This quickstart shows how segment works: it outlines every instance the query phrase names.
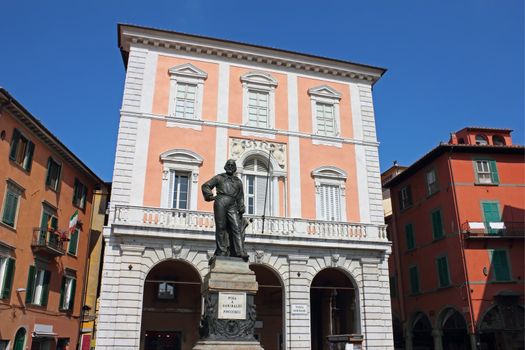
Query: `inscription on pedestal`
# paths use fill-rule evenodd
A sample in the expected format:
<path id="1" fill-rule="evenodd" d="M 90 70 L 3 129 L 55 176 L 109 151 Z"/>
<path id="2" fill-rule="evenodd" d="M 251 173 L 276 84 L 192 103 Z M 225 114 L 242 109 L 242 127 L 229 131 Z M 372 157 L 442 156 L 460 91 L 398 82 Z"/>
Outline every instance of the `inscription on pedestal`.
<path id="1" fill-rule="evenodd" d="M 218 301 L 218 319 L 231 319 L 242 320 L 246 319 L 246 293 L 229 293 L 219 292 Z"/>

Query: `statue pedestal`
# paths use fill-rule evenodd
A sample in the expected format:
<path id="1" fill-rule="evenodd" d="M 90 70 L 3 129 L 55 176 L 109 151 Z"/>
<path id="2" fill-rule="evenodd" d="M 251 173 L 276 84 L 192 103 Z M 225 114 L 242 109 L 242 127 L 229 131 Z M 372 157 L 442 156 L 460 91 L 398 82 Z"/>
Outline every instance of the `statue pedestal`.
<path id="1" fill-rule="evenodd" d="M 258 288 L 254 272 L 249 269 L 248 263 L 239 258 L 225 257 L 214 257 L 211 262 L 210 271 L 206 276 L 202 285 L 201 291 L 204 298 L 204 308 L 201 331 L 201 338 L 192 349 L 196 350 L 259 350 L 263 349 L 253 335 L 256 317 L 254 298 Z"/>

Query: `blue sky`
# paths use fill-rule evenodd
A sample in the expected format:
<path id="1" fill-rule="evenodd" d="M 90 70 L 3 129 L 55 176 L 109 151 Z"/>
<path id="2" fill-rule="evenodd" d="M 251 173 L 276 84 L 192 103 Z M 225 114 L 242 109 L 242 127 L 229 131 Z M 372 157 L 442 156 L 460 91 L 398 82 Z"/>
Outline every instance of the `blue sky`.
<path id="1" fill-rule="evenodd" d="M 391 166 L 393 159 L 408 166 L 441 141 L 447 141 L 450 133 L 466 126 L 479 126 L 512 128 L 515 143 L 524 144 L 524 5 L 522 0 L 430 0 L 396 1 L 388 0 L 315 2 L 311 1 L 268 1 L 260 2 L 232 1 L 123 1 L 36 1 L 19 0 L 3 2 L 0 31 L 3 35 L 0 50 L 0 83 L 104 180 L 111 181 L 125 70 L 117 45 L 117 22 L 161 28 L 302 52 L 388 68 L 388 72 L 374 87 L 374 96 L 382 172 Z"/>

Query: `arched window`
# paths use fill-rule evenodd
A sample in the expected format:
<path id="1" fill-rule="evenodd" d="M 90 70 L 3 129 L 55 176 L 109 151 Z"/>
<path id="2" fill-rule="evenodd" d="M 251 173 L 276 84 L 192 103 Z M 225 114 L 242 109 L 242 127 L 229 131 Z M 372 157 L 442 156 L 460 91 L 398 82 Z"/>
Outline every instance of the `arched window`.
<path id="1" fill-rule="evenodd" d="M 505 139 L 500 135 L 494 135 L 492 139 L 493 141 L 493 145 L 502 146 L 506 144 L 505 141 Z"/>
<path id="2" fill-rule="evenodd" d="M 312 173 L 312 177 L 314 178 L 316 190 L 316 216 L 318 220 L 335 221 L 346 221 L 346 215 L 345 186 L 347 175 L 344 171 L 338 168 L 329 166 L 325 166 L 315 169 Z"/>
<path id="3" fill-rule="evenodd" d="M 476 141 L 476 145 L 488 145 L 488 141 L 486 137 L 483 135 L 476 135 L 475 139 Z"/>
<path id="4" fill-rule="evenodd" d="M 243 165 L 243 181 L 244 183 L 246 214 L 263 215 L 263 211 L 266 215 L 272 215 L 273 211 L 272 201 L 273 199 L 271 165 L 268 165 L 268 162 L 261 157 L 251 157 L 246 160 Z"/>
<path id="5" fill-rule="evenodd" d="M 167 208 L 197 210 L 198 185 L 197 187 L 199 170 L 203 160 L 199 155 L 189 150 L 179 149 L 174 149 L 161 154 L 160 159 L 163 164 L 162 201 L 162 207 Z"/>

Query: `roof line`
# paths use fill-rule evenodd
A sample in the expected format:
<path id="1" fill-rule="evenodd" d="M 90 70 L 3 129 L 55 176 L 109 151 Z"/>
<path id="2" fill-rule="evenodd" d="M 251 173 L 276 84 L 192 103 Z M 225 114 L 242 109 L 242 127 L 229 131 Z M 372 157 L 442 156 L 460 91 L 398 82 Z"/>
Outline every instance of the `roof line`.
<path id="1" fill-rule="evenodd" d="M 104 181 L 100 178 L 86 165 L 66 146 L 48 129 L 33 115 L 15 98 L 4 88 L 0 86 L 0 91 L 10 103 L 14 104 L 19 111 L 26 116 L 40 129 L 51 139 L 51 141 L 57 144 L 58 148 L 62 148 L 71 159 L 70 163 L 78 162 L 72 165 L 79 167 L 83 170 L 97 182 L 100 183 L 104 183 Z"/>
<path id="2" fill-rule="evenodd" d="M 299 55 L 311 58 L 327 60 L 340 63 L 354 65 L 368 68 L 378 70 L 380 71 L 380 77 L 382 77 L 387 70 L 386 68 L 359 63 L 316 55 L 283 49 L 266 46 L 247 43 L 233 40 L 216 38 L 200 35 L 192 34 L 170 30 L 123 23 L 118 23 L 118 29 L 117 33 L 118 37 L 118 47 L 122 49 L 120 38 L 121 36 L 121 28 L 125 26 L 133 28 L 157 31 L 170 34 L 183 35 L 191 38 L 208 40 L 246 46 L 255 48 L 281 52 L 290 54 Z"/>

